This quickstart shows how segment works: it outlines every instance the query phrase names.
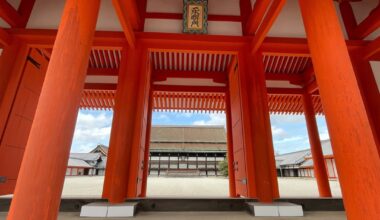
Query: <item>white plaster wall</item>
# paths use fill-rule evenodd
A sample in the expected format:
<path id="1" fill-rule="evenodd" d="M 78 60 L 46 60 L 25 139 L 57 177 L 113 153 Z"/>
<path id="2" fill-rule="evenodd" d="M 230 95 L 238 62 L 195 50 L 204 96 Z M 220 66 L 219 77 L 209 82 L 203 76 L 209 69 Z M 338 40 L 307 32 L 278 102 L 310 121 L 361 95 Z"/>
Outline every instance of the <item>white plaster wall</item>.
<path id="1" fill-rule="evenodd" d="M 21 0 L 7 0 L 9 4 L 10 4 L 15 8 L 17 9 L 19 7 Z"/>
<path id="2" fill-rule="evenodd" d="M 0 27 L 3 28 L 10 28 L 10 25 L 7 23 L 1 18 L 0 19 Z"/>
<path id="3" fill-rule="evenodd" d="M 240 9 L 239 0 L 209 0 L 208 5 L 209 14 L 228 15 L 236 15 L 236 16 L 240 15 Z"/>
<path id="4" fill-rule="evenodd" d="M 182 10 L 183 4 L 182 0 L 147 0 L 147 12 L 152 12 L 171 13 L 182 13 Z"/>
<path id="5" fill-rule="evenodd" d="M 209 0 L 208 5 L 209 14 L 228 15 L 240 15 L 240 11 L 239 0 Z M 172 13 L 182 13 L 183 11 L 183 0 L 148 0 L 147 3 L 147 12 L 151 12 Z"/>
<path id="6" fill-rule="evenodd" d="M 285 5 L 280 14 L 276 20 L 269 33 L 268 36 L 277 37 L 306 37 L 301 12 L 299 7 L 298 0 L 288 0 Z M 364 1 L 352 3 L 353 10 L 355 15 L 358 22 L 359 23 L 366 18 L 372 9 L 376 7 L 378 0 L 362 0 Z M 339 3 L 335 2 L 336 9 L 339 20 L 343 31 L 347 40 L 347 36 L 341 16 L 339 8 Z M 380 35 L 380 29 L 379 29 L 365 39 L 370 40 L 374 39 Z"/>
<path id="7" fill-rule="evenodd" d="M 64 6 L 65 1 L 57 0 L 36 0 L 33 10 L 26 28 L 47 29 L 57 29 L 61 18 Z"/>
<path id="8" fill-rule="evenodd" d="M 266 86 L 269 88 L 300 88 L 302 87 L 297 85 L 291 84 L 287 81 L 279 81 L 271 80 L 267 80 L 266 82 Z"/>
<path id="9" fill-rule="evenodd" d="M 351 3 L 356 19 L 358 24 L 362 22 L 377 5 L 378 4 L 378 0 L 363 0 L 359 2 L 353 2 Z M 347 35 L 343 22 L 339 8 L 339 3 L 335 2 L 336 9 L 341 23 L 342 28 L 346 38 L 347 40 Z M 372 40 L 379 36 L 380 36 L 380 29 L 379 29 L 364 39 L 368 40 Z"/>
<path id="10" fill-rule="evenodd" d="M 362 22 L 368 15 L 371 11 L 371 10 L 377 6 L 378 2 L 378 0 L 363 0 L 359 2 L 353 2 L 351 3 L 356 19 L 358 23 Z"/>
<path id="11" fill-rule="evenodd" d="M 88 83 L 102 83 L 113 84 L 117 84 L 118 80 L 118 76 L 86 76 L 85 82 Z"/>
<path id="12" fill-rule="evenodd" d="M 65 1 L 61 0 L 36 0 L 30 19 L 28 23 L 27 28 L 57 29 L 60 22 L 64 6 Z M 122 30 L 116 14 L 114 11 L 111 0 L 102 0 L 97 23 L 97 30 L 116 31 L 120 31 Z"/>
<path id="13" fill-rule="evenodd" d="M 376 80 L 379 92 L 380 92 L 380 61 L 372 61 L 370 62 L 372 67 L 372 68 L 374 75 L 374 76 Z"/>
<path id="14" fill-rule="evenodd" d="M 242 34 L 242 27 L 240 22 L 233 22 L 213 21 L 209 21 L 208 24 L 208 33 L 214 35 L 224 35 L 237 36 L 241 36 Z"/>
<path id="15" fill-rule="evenodd" d="M 281 12 L 277 18 L 271 29 L 268 34 L 268 36 L 273 37 L 306 37 L 300 9 L 297 0 L 287 0 Z"/>
<path id="16" fill-rule="evenodd" d="M 182 20 L 166 19 L 145 19 L 144 31 L 147 32 L 154 32 L 173 33 L 182 33 Z"/>
<path id="17" fill-rule="evenodd" d="M 268 35 L 274 37 L 306 37 L 302 21 L 302 18 L 298 4 L 298 0 L 288 0 L 279 16 L 275 22 Z M 36 0 L 27 28 L 56 29 L 59 24 L 65 1 L 63 0 Z M 113 8 L 111 0 L 102 0 L 99 17 L 97 25 L 97 30 L 121 31 L 121 27 Z M 182 33 L 182 20 L 173 20 L 147 19 L 145 25 L 145 31 L 150 32 Z M 147 0 L 147 12 L 153 12 L 183 13 L 183 0 Z M 239 15 L 240 11 L 239 0 L 209 0 L 209 14 L 232 15 Z M 240 22 L 225 22 L 209 21 L 209 34 L 224 35 L 242 35 Z M 357 18 L 358 22 L 361 22 L 377 4 L 378 0 L 364 0 L 360 2 L 352 3 L 354 12 Z M 379 30 L 366 39 L 374 39 L 380 35 L 380 30 Z M 18 7 L 20 0 L 8 0 L 13 6 Z M 0 27 L 10 27 L 5 22 L 0 19 Z M 256 0 L 251 0 L 253 6 Z M 340 18 L 339 9 L 337 11 Z"/>

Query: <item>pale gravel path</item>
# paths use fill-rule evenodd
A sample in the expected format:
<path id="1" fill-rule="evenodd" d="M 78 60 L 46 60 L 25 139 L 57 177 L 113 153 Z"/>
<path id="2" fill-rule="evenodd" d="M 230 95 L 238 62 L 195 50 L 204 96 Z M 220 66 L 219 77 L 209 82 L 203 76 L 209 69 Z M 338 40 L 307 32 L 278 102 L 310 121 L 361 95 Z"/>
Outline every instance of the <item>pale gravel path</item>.
<path id="1" fill-rule="evenodd" d="M 148 188 L 147 193 L 148 197 L 228 197 L 228 178 L 202 177 L 189 177 L 185 178 L 165 177 L 148 177 Z M 94 177 L 66 177 L 63 193 L 63 197 L 88 197 L 99 198 L 101 195 L 103 184 L 103 176 L 96 176 Z M 281 197 L 300 197 L 307 198 L 318 197 L 318 191 L 316 181 L 313 179 L 301 178 L 279 178 L 279 185 Z M 338 181 L 330 181 L 330 186 L 334 197 L 341 197 L 340 187 Z"/>

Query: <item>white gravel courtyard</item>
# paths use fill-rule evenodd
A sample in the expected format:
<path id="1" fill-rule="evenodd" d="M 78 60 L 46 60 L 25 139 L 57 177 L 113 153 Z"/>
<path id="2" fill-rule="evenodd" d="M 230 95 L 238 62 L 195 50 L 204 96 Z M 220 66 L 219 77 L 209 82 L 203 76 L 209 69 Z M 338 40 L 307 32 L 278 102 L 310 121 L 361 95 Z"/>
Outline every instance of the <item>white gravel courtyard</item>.
<path id="1" fill-rule="evenodd" d="M 147 196 L 151 197 L 228 197 L 228 179 L 219 177 L 148 177 L 148 185 Z M 83 197 L 100 198 L 103 185 L 103 176 L 83 177 L 71 177 L 67 176 L 65 182 L 62 197 L 68 198 L 71 197 Z M 318 191 L 315 179 L 305 178 L 279 178 L 280 197 L 298 197 L 307 198 L 318 197 Z M 332 191 L 333 197 L 341 197 L 340 187 L 338 181 L 333 180 L 329 182 Z"/>

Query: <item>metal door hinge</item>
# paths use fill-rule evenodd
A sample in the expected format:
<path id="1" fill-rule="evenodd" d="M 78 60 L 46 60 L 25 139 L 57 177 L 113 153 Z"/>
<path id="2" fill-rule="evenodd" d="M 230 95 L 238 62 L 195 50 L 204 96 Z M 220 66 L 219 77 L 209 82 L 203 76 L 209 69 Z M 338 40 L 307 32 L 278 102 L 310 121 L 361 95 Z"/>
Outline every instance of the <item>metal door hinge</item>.
<path id="1" fill-rule="evenodd" d="M 5 176 L 0 176 L 0 183 L 4 183 L 7 182 L 7 177 Z"/>

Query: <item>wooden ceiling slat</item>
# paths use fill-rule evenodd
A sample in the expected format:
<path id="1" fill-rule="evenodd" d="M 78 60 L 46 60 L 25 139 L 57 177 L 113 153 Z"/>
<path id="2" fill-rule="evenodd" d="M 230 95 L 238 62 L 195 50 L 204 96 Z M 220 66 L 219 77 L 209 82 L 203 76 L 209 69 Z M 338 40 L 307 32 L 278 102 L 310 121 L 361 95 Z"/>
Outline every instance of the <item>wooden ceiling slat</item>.
<path id="1" fill-rule="evenodd" d="M 226 106 L 224 93 L 214 93 L 180 92 L 169 92 L 155 91 L 153 94 L 153 109 L 160 111 L 182 111 L 186 112 L 190 111 L 201 112 L 223 112 Z M 268 94 L 268 105 L 269 109 L 272 114 L 303 114 L 303 109 L 302 96 L 298 94 Z M 82 93 L 82 98 L 79 106 L 83 109 L 110 110 L 114 107 L 115 90 L 84 90 Z M 323 114 L 322 104 L 319 96 L 313 96 L 313 101 L 316 114 Z"/>

